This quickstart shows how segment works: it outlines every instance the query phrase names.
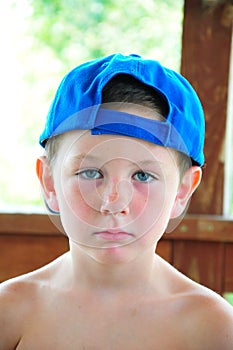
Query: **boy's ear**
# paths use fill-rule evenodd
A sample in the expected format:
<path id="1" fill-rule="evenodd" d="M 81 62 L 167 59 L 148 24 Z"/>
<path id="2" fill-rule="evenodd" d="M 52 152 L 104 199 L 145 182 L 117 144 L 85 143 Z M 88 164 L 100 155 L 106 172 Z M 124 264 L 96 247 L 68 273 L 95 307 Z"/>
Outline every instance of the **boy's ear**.
<path id="1" fill-rule="evenodd" d="M 46 156 L 42 156 L 37 159 L 36 166 L 36 170 L 38 178 L 40 182 L 43 194 L 46 204 L 51 211 L 54 212 L 59 212 L 59 206 L 57 201 L 56 192 L 54 187 L 54 183 L 52 173 L 52 171 L 47 158 Z"/>
<path id="2" fill-rule="evenodd" d="M 184 175 L 180 184 L 172 210 L 171 214 L 171 218 L 175 218 L 180 216 L 185 210 L 187 206 L 192 195 L 197 188 L 200 183 L 202 176 L 202 171 L 200 167 L 196 166 L 193 166 L 188 169 Z"/>

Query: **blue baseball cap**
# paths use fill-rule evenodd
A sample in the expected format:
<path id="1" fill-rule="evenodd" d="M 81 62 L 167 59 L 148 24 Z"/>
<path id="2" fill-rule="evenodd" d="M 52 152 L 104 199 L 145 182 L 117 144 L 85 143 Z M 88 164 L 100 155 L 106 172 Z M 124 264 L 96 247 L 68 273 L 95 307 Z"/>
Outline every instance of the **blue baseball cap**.
<path id="1" fill-rule="evenodd" d="M 196 93 L 188 81 L 182 76 L 176 72 L 161 65 L 158 61 L 145 59 L 137 55 L 129 55 L 115 54 L 87 62 L 76 67 L 63 78 L 52 103 L 48 114 L 44 130 L 40 136 L 39 143 L 45 148 L 47 139 L 71 130 L 91 130 L 92 135 L 101 134 L 114 134 L 134 137 L 175 149 L 186 154 L 200 166 L 204 165 L 204 151 L 205 125 L 203 109 L 200 101 Z M 126 74 L 153 88 L 164 97 L 168 105 L 168 112 L 164 121 L 145 118 L 135 115 L 115 110 L 106 109 L 102 103 L 102 93 L 104 86 L 117 74 Z"/>

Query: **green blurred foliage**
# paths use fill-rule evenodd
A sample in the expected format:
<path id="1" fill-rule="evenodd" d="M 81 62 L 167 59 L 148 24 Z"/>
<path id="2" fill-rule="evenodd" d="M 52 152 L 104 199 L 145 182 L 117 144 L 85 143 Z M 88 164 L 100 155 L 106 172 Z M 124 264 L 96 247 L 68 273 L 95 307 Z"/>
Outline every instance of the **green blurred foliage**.
<path id="1" fill-rule="evenodd" d="M 183 0 L 143 0 L 128 0 L 127 2 L 123 0 L 88 0 L 30 0 L 29 2 L 32 9 L 31 22 L 31 27 L 33 34 L 36 39 L 36 45 L 47 46 L 53 51 L 54 55 L 68 67 L 82 61 L 102 56 L 117 51 L 129 51 L 152 56 L 156 59 L 156 53 L 159 53 L 159 59 L 163 59 L 175 68 L 179 69 L 179 65 L 181 49 L 181 36 L 183 11 Z"/>
<path id="2" fill-rule="evenodd" d="M 225 292 L 224 297 L 233 307 L 233 293 L 226 293 Z"/>

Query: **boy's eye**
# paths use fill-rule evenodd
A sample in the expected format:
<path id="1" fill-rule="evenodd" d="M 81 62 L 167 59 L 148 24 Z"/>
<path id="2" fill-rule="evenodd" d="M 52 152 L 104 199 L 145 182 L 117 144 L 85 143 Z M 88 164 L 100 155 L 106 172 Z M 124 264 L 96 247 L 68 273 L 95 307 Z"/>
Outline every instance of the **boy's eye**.
<path id="1" fill-rule="evenodd" d="M 155 178 L 154 176 L 146 172 L 142 171 L 138 171 L 138 172 L 134 174 L 133 178 L 137 181 L 142 182 L 149 182 L 154 180 Z"/>
<path id="2" fill-rule="evenodd" d="M 88 170 L 84 170 L 77 172 L 79 173 L 75 174 L 83 178 L 88 180 L 99 179 L 103 177 L 100 171 L 99 171 L 95 169 L 86 169 Z"/>

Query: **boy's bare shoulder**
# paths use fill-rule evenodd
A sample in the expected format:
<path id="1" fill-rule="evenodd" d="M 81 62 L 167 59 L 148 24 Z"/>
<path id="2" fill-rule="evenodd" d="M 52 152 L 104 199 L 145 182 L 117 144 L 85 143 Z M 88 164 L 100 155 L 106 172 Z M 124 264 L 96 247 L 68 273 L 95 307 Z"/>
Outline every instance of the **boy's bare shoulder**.
<path id="1" fill-rule="evenodd" d="M 15 349 L 23 334 L 28 321 L 34 313 L 41 296 L 43 294 L 42 291 L 46 285 L 49 285 L 49 277 L 53 268 L 54 270 L 53 264 L 47 266 L 27 274 L 13 278 L 0 284 L 0 350 Z"/>
<path id="2" fill-rule="evenodd" d="M 162 268 L 169 280 L 172 287 L 169 288 L 170 292 L 170 297 L 168 297 L 168 304 L 173 305 L 174 309 L 170 308 L 170 312 L 176 313 L 176 329 L 179 333 L 179 336 L 184 338 L 184 342 L 186 342 L 187 346 L 186 348 L 195 349 L 208 349 L 217 350 L 222 349 L 227 350 L 233 349 L 233 307 L 222 297 L 213 291 L 191 280 L 179 272 L 171 266 L 164 263 Z M 194 341 L 196 343 L 191 345 L 190 341 Z"/>
<path id="3" fill-rule="evenodd" d="M 179 316 L 183 316 L 182 322 L 183 326 L 187 331 L 186 336 L 190 339 L 195 339 L 196 347 L 194 345 L 194 349 L 208 349 L 217 350 L 222 349 L 227 350 L 233 349 L 233 307 L 224 299 L 221 296 L 205 287 L 194 283 L 194 288 L 184 294 L 183 301 L 184 308 L 183 310 L 184 314 Z"/>
<path id="4" fill-rule="evenodd" d="M 29 314 L 32 309 L 33 305 L 33 299 L 31 299 L 36 289 L 36 284 L 26 278 L 14 278 L 14 279 L 1 283 L 0 288 L 0 350 L 11 349 L 15 349 L 19 341 L 20 341 L 24 326 L 24 322 L 27 318 L 27 314 Z"/>

